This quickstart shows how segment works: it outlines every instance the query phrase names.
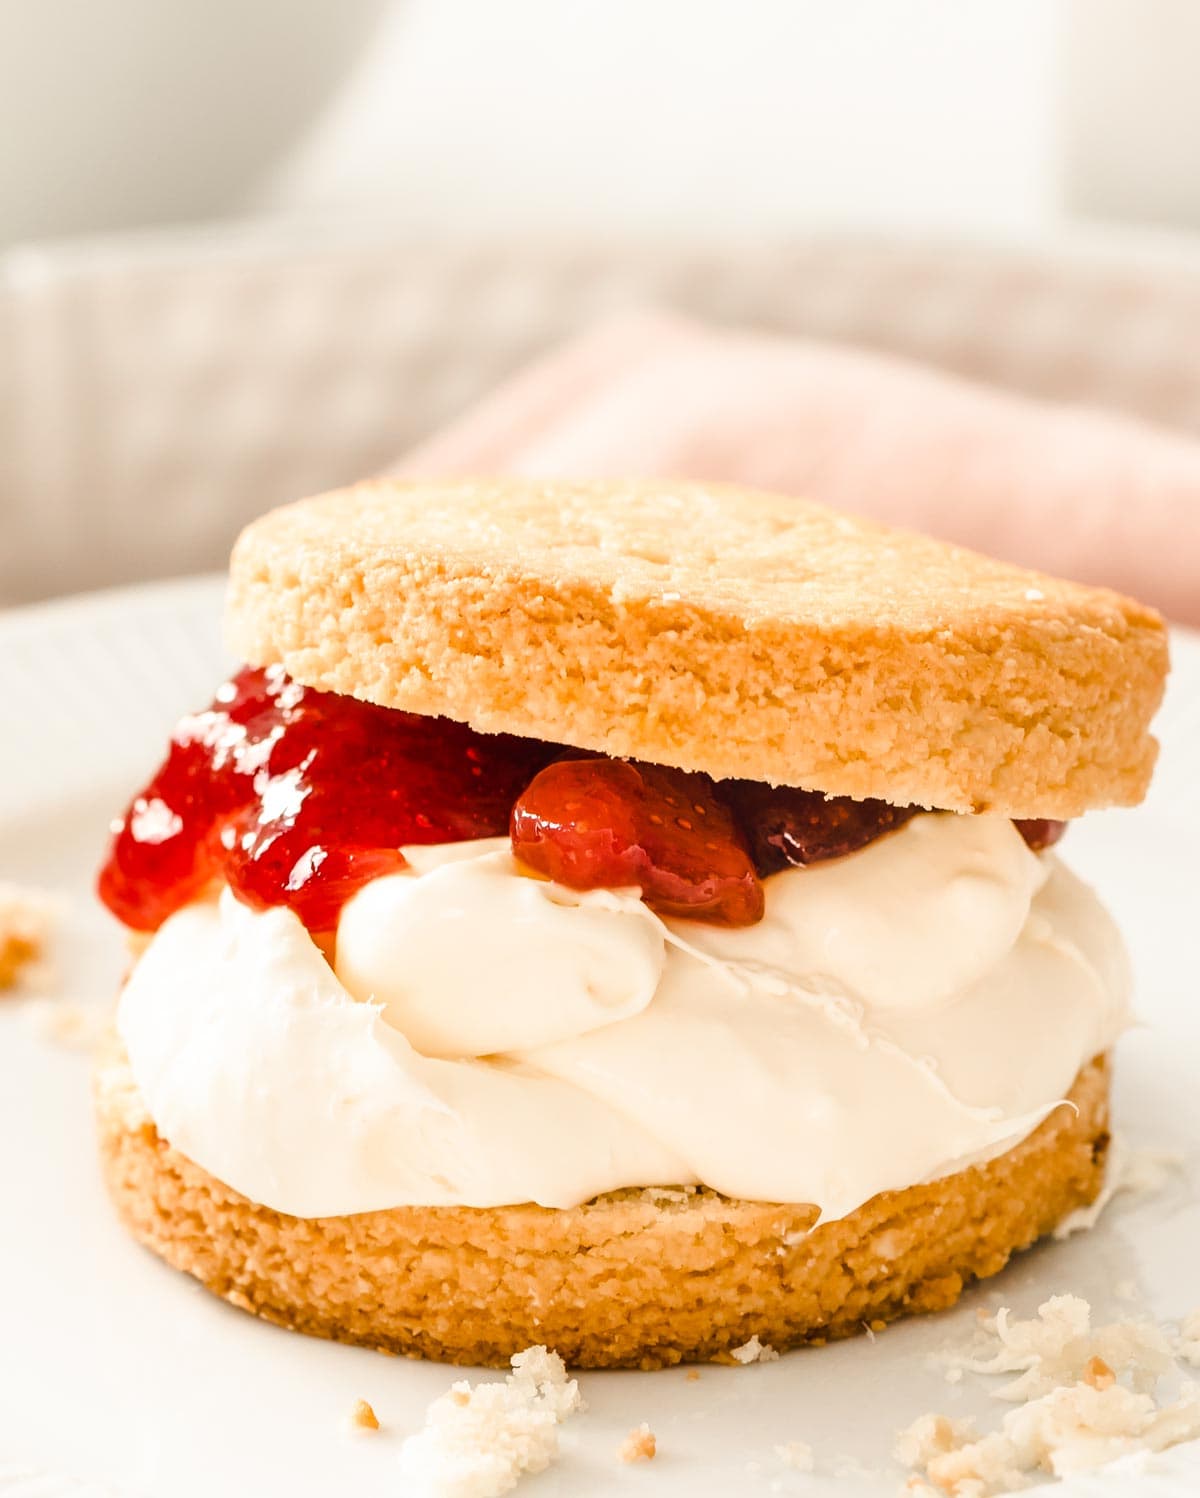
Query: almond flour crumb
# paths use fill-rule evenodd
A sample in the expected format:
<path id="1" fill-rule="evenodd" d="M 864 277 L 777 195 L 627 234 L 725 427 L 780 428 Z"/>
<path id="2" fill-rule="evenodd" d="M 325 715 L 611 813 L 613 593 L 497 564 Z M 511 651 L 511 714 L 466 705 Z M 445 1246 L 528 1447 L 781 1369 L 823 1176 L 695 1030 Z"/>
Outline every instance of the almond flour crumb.
<path id="1" fill-rule="evenodd" d="M 779 1353 L 768 1344 L 762 1343 L 756 1333 L 744 1344 L 730 1351 L 729 1356 L 738 1363 L 744 1365 L 771 1362 L 779 1359 Z"/>
<path id="2" fill-rule="evenodd" d="M 1174 1360 L 1169 1339 L 1160 1328 L 1148 1322 L 1122 1321 L 1092 1330 L 1090 1305 L 1080 1298 L 1068 1295 L 1052 1297 L 1039 1308 L 1036 1318 L 1015 1321 L 1007 1308 L 983 1320 L 974 1346 L 964 1356 L 954 1355 L 948 1360 L 968 1372 L 984 1374 L 1019 1373 L 1019 1377 L 995 1391 L 995 1397 L 1014 1402 L 1040 1397 L 1063 1385 L 1081 1381 L 1089 1359 L 1100 1358 L 1120 1376 L 1129 1375 L 1136 1392 L 1150 1392 L 1159 1378 L 1173 1369 Z"/>
<path id="3" fill-rule="evenodd" d="M 921 1492 L 921 1482 L 948 1498 L 983 1498 L 1024 1488 L 1038 1475 L 1064 1476 L 1100 1467 L 1123 1456 L 1160 1450 L 1200 1435 L 1200 1390 L 1185 1385 L 1174 1403 L 1159 1405 L 1154 1394 L 1160 1378 L 1176 1369 L 1170 1342 L 1160 1327 L 1144 1322 L 1120 1322 L 1092 1329 L 1089 1304 L 1075 1296 L 1057 1296 L 1043 1304 L 1035 1318 L 1017 1321 L 1006 1308 L 983 1321 L 977 1338 L 983 1340 L 955 1365 L 972 1373 L 1020 1375 L 993 1392 L 995 1397 L 1014 1403 L 996 1431 L 979 1436 L 973 1422 L 926 1414 L 899 1436 L 894 1454 L 913 1474 L 903 1492 Z"/>
<path id="4" fill-rule="evenodd" d="M 1100 1391 L 1080 1383 L 1063 1387 L 1006 1413 L 1000 1429 L 976 1440 L 971 1431 L 963 1441 L 950 1449 L 923 1457 L 924 1475 L 937 1491 L 955 1498 L 985 1498 L 1026 1487 L 1033 1475 L 1048 1473 L 1060 1477 L 1100 1467 L 1122 1456 L 1141 1451 L 1155 1452 L 1200 1435 L 1200 1393 L 1188 1391 L 1174 1404 L 1158 1408 L 1150 1395 L 1140 1395 L 1118 1383 Z"/>
<path id="5" fill-rule="evenodd" d="M 44 1039 L 65 1049 L 83 1051 L 93 1051 L 106 1033 L 111 1016 L 111 1005 L 85 1004 L 65 999 L 39 1000 L 33 1010 L 33 1021 L 38 1034 Z"/>
<path id="6" fill-rule="evenodd" d="M 812 1472 L 815 1466 L 813 1448 L 803 1441 L 793 1441 L 777 1445 L 774 1449 L 775 1455 L 783 1465 L 800 1472 Z"/>
<path id="7" fill-rule="evenodd" d="M 1200 1308 L 1186 1315 L 1180 1323 L 1179 1332 L 1174 1345 L 1175 1355 L 1179 1360 L 1192 1367 L 1200 1367 Z"/>
<path id="8" fill-rule="evenodd" d="M 20 975 L 28 978 L 30 969 L 42 960 L 58 914 L 58 902 L 48 893 L 0 881 L 0 991 L 14 987 Z"/>
<path id="9" fill-rule="evenodd" d="M 629 1432 L 618 1451 L 618 1457 L 623 1463 L 632 1464 L 651 1460 L 656 1456 L 657 1448 L 656 1438 L 648 1424 L 642 1423 Z"/>
<path id="10" fill-rule="evenodd" d="M 925 1465 L 933 1458 L 955 1449 L 974 1435 L 974 1426 L 971 1420 L 954 1420 L 942 1415 L 928 1414 L 919 1418 L 898 1437 L 895 1450 L 896 1458 L 909 1468 Z"/>
<path id="11" fill-rule="evenodd" d="M 1092 1356 L 1084 1367 L 1082 1381 L 1094 1389 L 1101 1390 L 1111 1387 L 1116 1381 L 1116 1375 L 1110 1366 L 1101 1358 L 1097 1356 Z"/>
<path id="12" fill-rule="evenodd" d="M 405 1498 L 496 1498 L 512 1490 L 524 1474 L 543 1471 L 558 1454 L 560 1423 L 583 1406 L 576 1381 L 567 1377 L 562 1358 L 541 1345 L 512 1356 L 512 1373 L 504 1380 L 476 1384 L 460 1381 L 428 1408 L 423 1429 L 406 1440 L 400 1456 Z"/>
<path id="13" fill-rule="evenodd" d="M 1061 1220 L 1052 1233 L 1053 1239 L 1061 1241 L 1076 1233 L 1093 1227 L 1114 1197 L 1121 1193 L 1155 1194 L 1164 1188 L 1172 1172 L 1182 1166 L 1182 1158 L 1178 1153 L 1150 1148 L 1132 1148 L 1118 1135 L 1113 1135 L 1105 1175 L 1105 1183 L 1100 1193 L 1089 1206 L 1076 1209 Z"/>
<path id="14" fill-rule="evenodd" d="M 361 1398 L 356 1401 L 349 1418 L 349 1423 L 355 1430 L 370 1431 L 378 1431 L 380 1427 L 378 1419 L 370 1403 Z"/>

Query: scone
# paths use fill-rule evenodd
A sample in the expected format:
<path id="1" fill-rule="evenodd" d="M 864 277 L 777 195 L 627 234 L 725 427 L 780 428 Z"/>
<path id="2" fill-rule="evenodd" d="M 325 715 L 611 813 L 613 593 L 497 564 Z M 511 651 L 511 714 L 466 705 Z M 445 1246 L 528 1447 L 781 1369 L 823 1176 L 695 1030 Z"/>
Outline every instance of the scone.
<path id="1" fill-rule="evenodd" d="M 498 1362 L 539 1341 L 581 1366 L 656 1366 L 729 1354 L 754 1336 L 777 1349 L 849 1334 L 908 1312 L 946 1306 L 1099 1192 L 1108 1135 L 1108 1050 L 1129 1019 L 1129 974 L 1120 938 L 1096 897 L 1052 852 L 1069 817 L 1143 796 L 1156 752 L 1149 730 L 1168 666 L 1162 620 L 1137 603 L 777 496 L 687 483 L 512 483 L 369 484 L 274 511 L 244 532 L 233 554 L 227 633 L 245 668 L 175 730 L 167 760 L 117 824 L 99 890 L 114 914 L 147 939 L 124 987 L 96 1089 L 103 1167 L 116 1207 L 137 1238 L 235 1304 L 302 1331 L 457 1362 Z"/>

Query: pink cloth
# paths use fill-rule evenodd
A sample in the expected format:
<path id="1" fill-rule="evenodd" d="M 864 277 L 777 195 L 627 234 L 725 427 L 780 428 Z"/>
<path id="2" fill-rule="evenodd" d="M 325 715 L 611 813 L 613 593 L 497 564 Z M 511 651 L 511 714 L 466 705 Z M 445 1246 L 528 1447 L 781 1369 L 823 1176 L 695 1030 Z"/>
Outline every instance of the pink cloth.
<path id="1" fill-rule="evenodd" d="M 671 316 L 646 314 L 603 326 L 531 365 L 446 429 L 409 454 L 396 471 L 409 475 L 668 476 L 733 481 L 788 492 L 971 546 L 997 556 L 1134 595 L 1181 622 L 1200 624 L 1200 444 L 1143 422 L 1096 409 L 1050 405 L 994 390 L 922 366 L 845 347 L 704 328 Z"/>

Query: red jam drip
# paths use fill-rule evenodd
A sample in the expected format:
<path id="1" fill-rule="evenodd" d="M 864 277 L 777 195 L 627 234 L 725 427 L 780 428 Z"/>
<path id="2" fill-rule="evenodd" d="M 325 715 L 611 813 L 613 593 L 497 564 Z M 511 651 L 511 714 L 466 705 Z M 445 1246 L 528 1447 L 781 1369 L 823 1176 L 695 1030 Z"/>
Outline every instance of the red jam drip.
<path id="1" fill-rule="evenodd" d="M 845 856 L 900 826 L 919 810 L 743 781 L 715 782 L 707 775 L 573 751 L 537 740 L 478 733 L 455 721 L 414 715 L 303 687 L 276 667 L 244 670 L 219 689 L 210 708 L 179 723 L 163 765 L 117 823 L 98 885 L 102 899 L 127 926 L 148 932 L 222 878 L 247 905 L 291 907 L 314 935 L 334 931 L 342 906 L 365 882 L 405 867 L 401 846 L 446 843 L 510 833 L 515 854 L 532 870 L 576 889 L 640 887 L 648 904 L 660 913 L 740 926 L 760 921 L 764 907 L 762 879 L 782 869 Z M 1065 823 L 1039 820 L 1016 822 L 1029 847 L 1039 850 L 1059 840 Z"/>
<path id="2" fill-rule="evenodd" d="M 257 908 L 288 905 L 314 934 L 333 930 L 342 906 L 366 881 L 404 867 L 401 845 L 443 843 L 505 834 L 513 801 L 537 771 L 559 751 L 558 746 L 504 735 L 482 735 L 457 722 L 408 714 L 298 685 L 277 668 L 243 671 L 219 690 L 210 709 L 181 721 L 161 768 L 119 821 L 98 885 L 102 899 L 121 920 L 135 929 L 152 930 L 217 879 L 224 878 L 239 898 Z"/>

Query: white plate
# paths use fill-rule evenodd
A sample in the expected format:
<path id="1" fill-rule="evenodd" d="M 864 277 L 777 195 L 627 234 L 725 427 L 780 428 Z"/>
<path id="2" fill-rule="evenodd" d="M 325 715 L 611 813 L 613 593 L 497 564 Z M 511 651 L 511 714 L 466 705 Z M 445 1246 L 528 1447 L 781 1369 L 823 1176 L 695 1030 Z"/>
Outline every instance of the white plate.
<path id="1" fill-rule="evenodd" d="M 1122 1041 L 1115 1094 L 1118 1125 L 1132 1143 L 1181 1151 L 1186 1167 L 1161 1194 L 1115 1203 L 1095 1231 L 1027 1253 L 949 1314 L 900 1324 L 885 1333 L 743 1369 L 707 1367 L 693 1383 L 681 1371 L 581 1375 L 589 1410 L 564 1427 L 562 1462 L 521 1489 L 542 1498 L 634 1491 L 666 1498 L 732 1494 L 895 1494 L 902 1474 L 888 1462 L 894 1431 L 928 1409 L 999 1414 L 974 1380 L 951 1388 L 925 1361 L 929 1352 L 967 1334 L 979 1306 L 1009 1303 L 1027 1315 L 1051 1292 L 1085 1294 L 1104 1318 L 1131 1314 L 1111 1287 L 1132 1280 L 1145 1313 L 1172 1319 L 1200 1305 L 1200 1086 L 1200 992 L 1197 929 L 1200 924 L 1200 636 L 1175 639 L 1176 670 L 1160 723 L 1164 754 L 1154 793 L 1138 812 L 1093 814 L 1070 832 L 1066 857 L 1099 886 L 1123 926 L 1133 954 L 1145 1027 Z M 94 1169 L 87 1058 L 43 1037 L 35 1001 L 0 1005 L 0 1287 L 0 1492 L 35 1492 L 31 1479 L 5 1478 L 4 1463 L 22 1463 L 150 1498 L 328 1497 L 332 1493 L 398 1495 L 398 1444 L 453 1376 L 447 1369 L 318 1342 L 278 1330 L 227 1307 L 132 1244 L 113 1221 Z M 65 992 L 101 1011 L 110 1003 L 122 964 L 121 936 L 88 893 L 110 818 L 154 761 L 176 716 L 206 700 L 227 666 L 219 638 L 220 581 L 198 579 L 76 600 L 0 617 L 0 878 L 50 886 L 74 897 L 60 945 Z M 660 1456 L 651 1466 L 621 1467 L 614 1457 L 621 1438 L 642 1420 L 657 1432 Z M 340 1423 L 358 1396 L 371 1400 L 386 1428 L 378 1437 L 348 1437 Z M 797 1439 L 814 1445 L 820 1470 L 815 1478 L 782 1468 L 772 1448 Z M 1138 1491 L 1197 1492 L 1200 1463 L 1189 1480 L 1137 1479 Z"/>

